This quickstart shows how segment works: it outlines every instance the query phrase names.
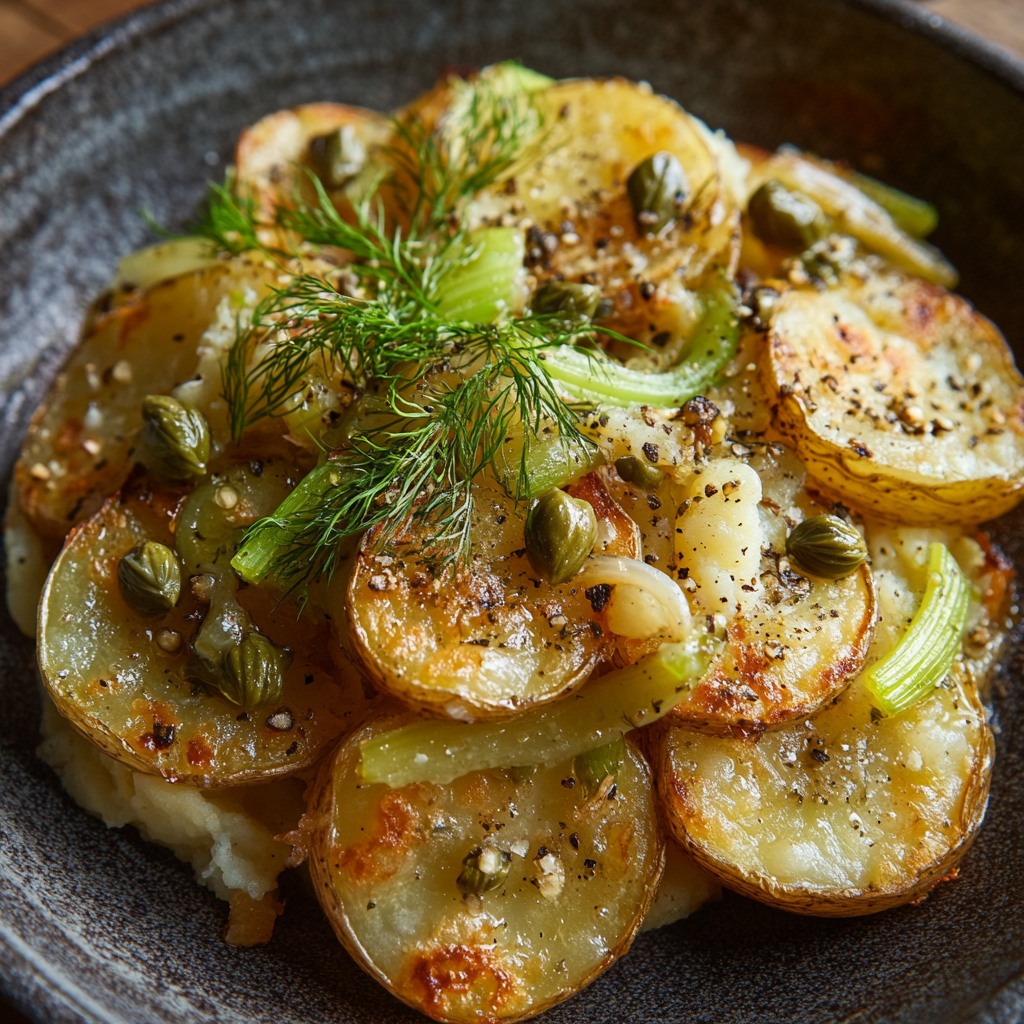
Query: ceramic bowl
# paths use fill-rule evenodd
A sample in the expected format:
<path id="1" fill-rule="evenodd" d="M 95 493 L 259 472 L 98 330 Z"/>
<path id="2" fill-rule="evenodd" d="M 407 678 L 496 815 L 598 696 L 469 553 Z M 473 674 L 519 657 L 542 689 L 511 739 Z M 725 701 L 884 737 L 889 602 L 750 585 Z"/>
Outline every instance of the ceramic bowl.
<path id="1" fill-rule="evenodd" d="M 6 480 L 28 419 L 77 334 L 87 302 L 107 281 L 118 257 L 149 240 L 138 211 L 148 207 L 162 222 L 181 223 L 194 210 L 208 177 L 220 177 L 239 129 L 268 111 L 312 100 L 338 100 L 386 110 L 412 97 L 446 67 L 477 66 L 512 55 L 553 76 L 618 74 L 647 81 L 734 137 L 770 147 L 787 141 L 853 164 L 937 203 L 943 219 L 935 240 L 963 271 L 962 290 L 1002 326 L 1021 355 L 1024 322 L 1024 66 L 902 0 L 299 0 L 170 0 L 98 31 L 32 70 L 0 94 L 0 479 Z M 34 753 L 39 734 L 33 646 L 0 611 L 0 972 L 8 998 L 39 1021 L 142 1022 L 389 1022 L 423 1020 L 366 977 L 344 953 L 299 879 L 284 882 L 288 906 L 270 946 L 236 949 L 220 941 L 227 906 L 193 884 L 189 869 L 130 829 L 110 830 L 78 810 Z M 638 939 L 632 952 L 588 989 L 545 1015 L 546 1024 L 662 1021 L 736 1023 L 1024 1021 L 1024 688 L 1012 668 L 996 699 L 998 754 L 988 818 L 956 881 L 940 886 L 925 902 L 866 919 L 825 920 L 787 915 L 731 895 L 689 920 Z M 1024 518 L 996 524 L 995 533 L 1023 566 Z"/>

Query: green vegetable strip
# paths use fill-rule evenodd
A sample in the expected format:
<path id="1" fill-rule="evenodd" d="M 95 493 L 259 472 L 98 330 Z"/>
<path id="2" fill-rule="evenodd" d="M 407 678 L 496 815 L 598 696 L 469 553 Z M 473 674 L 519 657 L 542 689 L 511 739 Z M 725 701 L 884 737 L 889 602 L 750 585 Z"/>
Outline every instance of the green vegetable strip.
<path id="1" fill-rule="evenodd" d="M 555 434 L 530 438 L 523 474 L 523 442 L 521 437 L 511 437 L 497 457 L 498 475 L 502 485 L 509 494 L 519 499 L 533 499 L 550 490 L 573 482 L 599 466 L 605 461 L 602 452 L 596 445 L 565 442 Z"/>
<path id="2" fill-rule="evenodd" d="M 363 743 L 361 771 L 367 782 L 383 783 L 396 788 L 415 782 L 446 783 L 473 771 L 562 761 L 618 739 L 635 727 L 650 724 L 669 712 L 704 674 L 718 648 L 716 642 L 704 635 L 680 643 L 663 645 L 659 651 L 636 664 L 591 681 L 581 691 L 548 707 L 533 711 L 509 722 L 471 724 L 431 721 L 416 722 Z"/>
<path id="3" fill-rule="evenodd" d="M 888 212 L 899 228 L 916 238 L 923 239 L 936 229 L 939 219 L 938 210 L 931 204 L 873 178 L 853 171 L 849 176 L 849 180 L 862 192 Z"/>
<path id="4" fill-rule="evenodd" d="M 625 407 L 644 405 L 663 407 L 677 406 L 706 391 L 734 356 L 739 345 L 739 324 L 736 309 L 736 294 L 732 287 L 728 285 L 712 289 L 704 294 L 704 311 L 681 367 L 662 373 L 649 373 L 627 368 L 611 360 L 567 346 L 553 350 L 545 355 L 545 364 L 551 377 L 561 383 L 580 400 Z"/>
<path id="5" fill-rule="evenodd" d="M 465 252 L 469 255 L 461 261 L 456 256 L 456 265 L 437 282 L 437 315 L 447 320 L 484 324 L 491 323 L 504 313 L 510 313 L 515 303 L 517 279 L 522 269 L 525 247 L 523 233 L 515 229 L 498 227 L 476 231 L 469 235 Z"/>
<path id="6" fill-rule="evenodd" d="M 284 500 L 272 516 L 261 522 L 258 529 L 250 530 L 231 563 L 241 579 L 250 584 L 258 584 L 267 580 L 271 575 L 271 564 L 280 553 L 281 548 L 289 543 L 290 535 L 278 525 L 276 521 L 287 521 L 290 516 L 304 512 L 317 506 L 326 492 L 340 482 L 340 472 L 336 465 L 326 462 L 312 470 Z"/>
<path id="7" fill-rule="evenodd" d="M 908 629 L 895 648 L 868 671 L 866 681 L 880 708 L 888 715 L 895 715 L 923 699 L 946 677 L 960 648 L 969 604 L 970 588 L 949 550 L 942 544 L 934 543 L 929 546 L 928 557 L 929 578 L 921 604 Z"/>

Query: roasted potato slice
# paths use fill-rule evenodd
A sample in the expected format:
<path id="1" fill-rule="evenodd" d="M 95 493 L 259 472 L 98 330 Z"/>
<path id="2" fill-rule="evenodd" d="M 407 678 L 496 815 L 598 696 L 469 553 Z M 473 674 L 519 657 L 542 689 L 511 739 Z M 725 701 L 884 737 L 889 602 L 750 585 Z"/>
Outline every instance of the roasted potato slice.
<path id="1" fill-rule="evenodd" d="M 333 740 L 360 719 L 365 700 L 357 671 L 344 669 L 341 657 L 331 660 L 330 623 L 303 617 L 258 587 L 240 590 L 237 600 L 259 630 L 293 654 L 279 703 L 248 712 L 205 685 L 193 681 L 191 643 L 204 611 L 185 575 L 180 601 L 161 618 L 145 618 L 127 606 L 115 581 L 119 559 L 144 539 L 171 545 L 183 491 L 162 489 L 145 478 L 133 478 L 120 495 L 110 499 L 98 513 L 72 532 L 47 581 L 40 606 L 38 635 L 40 667 L 45 685 L 59 710 L 93 743 L 129 767 L 175 781 L 210 787 L 240 785 L 294 772 L 313 763 Z M 268 464 L 258 479 L 233 473 L 229 483 L 238 503 L 223 513 L 242 524 L 273 509 L 288 485 L 288 469 Z"/>
<path id="2" fill-rule="evenodd" d="M 868 514 L 910 525 L 974 523 L 997 517 L 1015 506 L 1024 495 L 1024 383 L 1000 332 L 963 299 L 870 259 L 855 273 L 842 273 L 836 286 L 824 290 L 808 287 L 788 289 L 775 304 L 761 371 L 774 406 L 774 425 L 790 439 L 821 488 Z"/>
<path id="3" fill-rule="evenodd" d="M 826 511 L 806 492 L 804 467 L 786 445 L 761 443 L 748 445 L 725 444 L 716 446 L 690 476 L 677 469 L 677 479 L 667 477 L 655 491 L 646 492 L 606 470 L 609 490 L 640 527 L 645 558 L 677 575 L 676 529 L 687 530 L 687 519 L 675 514 L 693 488 L 687 482 L 709 480 L 715 465 L 743 463 L 757 472 L 763 494 L 754 541 L 761 553 L 757 584 L 741 603 L 738 613 L 727 622 L 711 614 L 711 630 L 726 630 L 726 651 L 690 695 L 671 712 L 671 719 L 711 733 L 757 733 L 809 715 L 841 692 L 863 667 L 874 632 L 876 604 L 871 572 L 866 565 L 845 578 L 834 581 L 811 577 L 792 571 L 785 562 L 787 525 Z M 632 661 L 650 651 L 650 642 L 617 642 L 616 661 Z M 694 597 L 692 574 L 688 569 L 682 586 Z M 752 543 L 727 537 L 729 544 Z"/>
<path id="4" fill-rule="evenodd" d="M 15 471 L 24 510 L 39 534 L 61 540 L 71 527 L 94 514 L 106 498 L 124 484 L 132 465 L 132 449 L 142 424 L 141 401 L 149 393 L 166 393 L 176 384 L 192 377 L 200 360 L 197 351 L 222 299 L 234 293 L 263 292 L 268 275 L 267 269 L 243 257 L 165 281 L 98 320 L 65 365 L 47 397 L 32 419 Z"/>
<path id="5" fill-rule="evenodd" d="M 391 126 L 388 116 L 367 109 L 333 103 L 313 103 L 270 114 L 242 132 L 237 143 L 235 156 L 236 184 L 242 193 L 251 195 L 256 201 L 258 213 L 266 220 L 273 221 L 276 205 L 290 203 L 297 190 L 315 202 L 315 194 L 302 167 L 313 170 L 321 179 L 335 203 L 344 208 L 354 199 L 358 202 L 358 185 L 373 178 L 373 153 L 390 140 Z M 346 179 L 334 178 L 313 149 L 314 139 L 343 131 L 350 159 L 344 162 Z"/>
<path id="6" fill-rule="evenodd" d="M 618 769 L 595 786 L 586 784 L 572 761 L 554 766 L 473 773 L 444 786 L 417 783 L 397 790 L 361 781 L 359 750 L 362 741 L 411 720 L 406 713 L 379 715 L 348 739 L 322 768 L 296 839 L 307 849 L 317 894 L 339 938 L 361 967 L 406 1003 L 440 1021 L 523 1020 L 568 997 L 611 965 L 628 948 L 649 907 L 662 873 L 664 854 L 646 762 L 630 743 L 624 744 Z M 474 866 L 465 861 L 484 853 Z"/>
<path id="7" fill-rule="evenodd" d="M 758 741 L 704 736 L 686 727 L 666 726 L 660 736 L 658 785 L 669 827 L 685 850 L 730 888 L 781 909 L 818 916 L 857 916 L 885 910 L 923 895 L 954 868 L 974 838 L 985 812 L 994 751 L 993 739 L 974 685 L 957 669 L 950 680 L 922 702 L 895 718 L 878 717 L 860 680 L 815 718 L 763 735 Z"/>
<path id="8" fill-rule="evenodd" d="M 414 707 L 455 718 L 480 719 L 506 717 L 557 698 L 586 680 L 596 663 L 603 644 L 602 632 L 582 589 L 569 582 L 555 587 L 540 579 L 526 556 L 523 537 L 524 509 L 498 489 L 480 487 L 477 496 L 472 549 L 481 554 L 454 577 L 446 574 L 411 532 L 384 551 L 376 550 L 373 532 L 366 537 L 349 583 L 346 604 L 353 644 L 375 683 Z"/>
<path id="9" fill-rule="evenodd" d="M 626 335 L 668 350 L 690 335 L 699 315 L 699 306 L 689 289 L 701 286 L 710 266 L 733 267 L 738 249 L 738 209 L 723 181 L 714 155 L 700 127 L 677 104 L 643 86 L 619 78 L 569 80 L 536 93 L 535 102 L 545 118 L 537 153 L 515 170 L 514 177 L 485 191 L 472 202 L 468 216 L 472 225 L 529 222 L 527 262 L 538 282 L 554 277 L 595 282 L 615 307 L 602 323 Z M 676 221 L 657 233 L 639 224 L 625 186 L 633 169 L 659 151 L 672 154 L 680 163 L 687 182 L 685 202 Z"/>

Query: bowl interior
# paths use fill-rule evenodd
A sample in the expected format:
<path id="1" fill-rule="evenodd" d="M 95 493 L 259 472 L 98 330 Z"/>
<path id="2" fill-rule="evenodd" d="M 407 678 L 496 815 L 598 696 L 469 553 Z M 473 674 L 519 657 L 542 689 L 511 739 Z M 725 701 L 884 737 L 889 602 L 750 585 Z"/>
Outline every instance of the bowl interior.
<path id="1" fill-rule="evenodd" d="M 604 0 L 394 0 L 179 0 L 143 12 L 109 35 L 100 34 L 42 72 L 8 91 L 0 108 L 0 380 L 4 425 L 0 440 L 0 479 L 6 480 L 28 419 L 76 335 L 85 305 L 107 280 L 117 258 L 149 238 L 139 210 L 178 225 L 194 210 L 207 177 L 221 177 L 238 130 L 268 111 L 325 98 L 388 110 L 428 86 L 442 68 L 476 66 L 512 55 L 553 76 L 619 74 L 646 81 L 735 138 L 771 147 L 787 141 L 839 159 L 938 203 L 943 219 L 934 240 L 963 271 L 962 291 L 1005 330 L 1019 357 L 1024 349 L 1024 95 L 1003 76 L 962 58 L 939 34 L 899 26 L 912 9 L 898 0 L 636 0 L 628 6 Z M 188 869 L 129 830 L 109 830 L 77 809 L 33 753 L 39 736 L 33 646 L 0 611 L 0 772 L 0 958 L 7 991 L 39 1019 L 125 1021 L 421 1021 L 361 973 L 343 953 L 300 876 L 286 882 L 288 908 L 269 947 L 241 951 L 219 941 L 226 907 L 192 883 Z M 684 923 L 638 939 L 632 953 L 585 992 L 546 1014 L 546 1021 L 848 1021 L 1024 1020 L 1020 988 L 1005 985 L 1024 973 L 1024 860 L 1018 852 L 1024 816 L 1024 702 L 1013 670 L 997 689 L 998 756 L 987 823 L 956 879 L 918 905 L 866 919 L 831 921 L 786 915 L 733 896 Z M 1024 518 L 1017 514 L 995 525 L 994 534 L 1021 565 Z"/>

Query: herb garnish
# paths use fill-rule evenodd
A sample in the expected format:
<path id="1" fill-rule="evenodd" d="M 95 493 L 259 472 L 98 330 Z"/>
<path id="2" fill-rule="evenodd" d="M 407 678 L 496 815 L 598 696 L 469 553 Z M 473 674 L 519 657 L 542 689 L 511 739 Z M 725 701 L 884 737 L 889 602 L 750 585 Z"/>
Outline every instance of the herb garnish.
<path id="1" fill-rule="evenodd" d="M 414 521 L 422 526 L 430 553 L 446 565 L 469 556 L 474 481 L 496 465 L 511 434 L 523 437 L 518 479 L 507 488 L 517 499 L 527 492 L 531 450 L 544 435 L 570 451 L 594 446 L 580 431 L 577 410 L 562 399 L 544 365 L 544 352 L 594 332 L 588 320 L 573 324 L 552 316 L 512 317 L 487 325 L 447 319 L 437 313 L 446 275 L 478 255 L 462 221 L 466 203 L 480 191 L 509 174 L 542 140 L 542 116 L 514 76 L 459 85 L 449 117 L 430 127 L 415 117 L 396 123 L 396 143 L 383 154 L 393 170 L 385 185 L 395 207 L 386 214 L 381 190 L 375 190 L 359 204 L 354 225 L 342 220 L 316 175 L 310 174 L 318 199 L 277 205 L 272 224 L 258 224 L 256 206 L 222 188 L 213 190 L 204 235 L 227 252 L 250 246 L 283 260 L 287 254 L 260 241 L 262 227 L 274 227 L 298 255 L 328 247 L 350 250 L 357 259 L 343 269 L 357 279 L 356 295 L 341 293 L 336 275 L 301 272 L 257 306 L 250 327 L 240 331 L 223 370 L 223 388 L 236 441 L 257 419 L 284 414 L 312 374 L 343 381 L 370 396 L 379 412 L 370 426 L 354 429 L 273 516 L 252 524 L 235 563 L 256 551 L 261 570 L 254 576 L 294 588 L 335 570 L 340 541 L 377 527 L 376 543 L 384 543 Z"/>

